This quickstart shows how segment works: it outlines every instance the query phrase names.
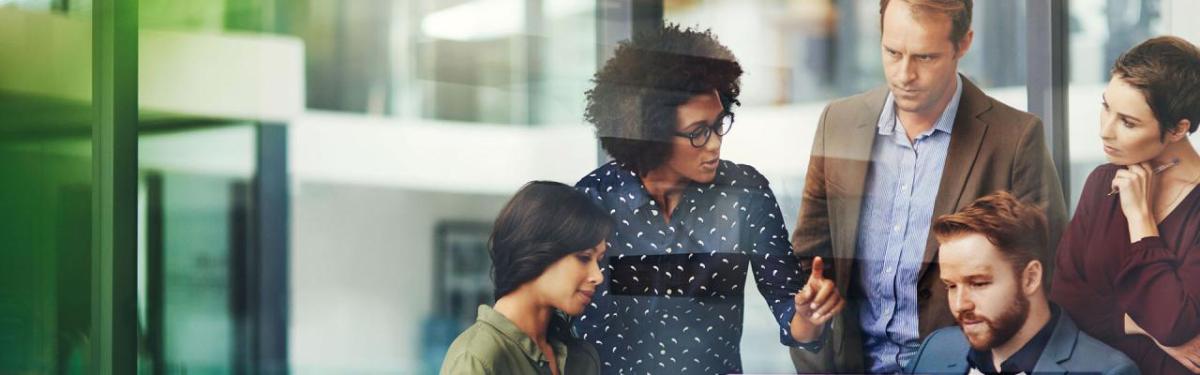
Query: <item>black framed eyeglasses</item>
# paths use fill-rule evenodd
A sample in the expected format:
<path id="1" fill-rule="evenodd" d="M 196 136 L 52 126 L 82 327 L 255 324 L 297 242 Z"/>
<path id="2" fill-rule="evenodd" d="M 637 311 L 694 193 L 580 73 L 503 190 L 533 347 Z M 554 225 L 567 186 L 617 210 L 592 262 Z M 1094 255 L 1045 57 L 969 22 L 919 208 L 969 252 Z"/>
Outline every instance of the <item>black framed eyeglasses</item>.
<path id="1" fill-rule="evenodd" d="M 731 129 L 734 122 L 734 117 L 733 113 L 725 112 L 711 124 L 697 129 L 687 133 L 676 131 L 674 135 L 681 137 L 688 138 L 692 147 L 700 148 L 707 144 L 714 132 L 719 136 L 725 136 Z"/>

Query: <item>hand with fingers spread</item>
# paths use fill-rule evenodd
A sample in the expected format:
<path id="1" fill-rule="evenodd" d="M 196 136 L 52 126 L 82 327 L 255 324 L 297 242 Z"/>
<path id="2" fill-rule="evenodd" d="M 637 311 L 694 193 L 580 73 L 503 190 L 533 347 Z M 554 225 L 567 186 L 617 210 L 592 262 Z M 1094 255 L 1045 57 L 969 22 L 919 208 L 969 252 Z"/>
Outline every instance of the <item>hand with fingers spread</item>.
<path id="1" fill-rule="evenodd" d="M 791 333 L 794 339 L 799 342 L 811 342 L 819 338 L 823 332 L 824 325 L 844 308 L 845 301 L 839 293 L 833 280 L 825 278 L 823 274 L 824 262 L 821 257 L 815 257 L 812 263 L 812 271 L 807 282 L 794 297 L 795 308 L 796 312 L 792 320 Z"/>
<path id="2" fill-rule="evenodd" d="M 1146 237 L 1157 236 L 1157 221 L 1153 212 L 1153 198 L 1152 194 L 1156 177 L 1152 171 L 1152 166 L 1147 162 L 1129 165 L 1124 169 L 1118 170 L 1111 183 L 1113 190 L 1119 192 L 1119 198 L 1122 211 L 1128 220 L 1132 243 Z"/>

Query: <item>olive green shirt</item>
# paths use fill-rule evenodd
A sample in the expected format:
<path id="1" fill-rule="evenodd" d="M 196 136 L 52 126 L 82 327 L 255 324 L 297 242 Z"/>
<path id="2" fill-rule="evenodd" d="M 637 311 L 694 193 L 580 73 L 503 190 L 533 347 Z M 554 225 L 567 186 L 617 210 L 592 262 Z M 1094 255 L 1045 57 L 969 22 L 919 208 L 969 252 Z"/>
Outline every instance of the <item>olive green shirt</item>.
<path id="1" fill-rule="evenodd" d="M 503 315 L 486 305 L 480 305 L 476 322 L 456 338 L 449 348 L 440 372 L 444 375 L 461 374 L 551 374 L 546 358 L 534 341 Z M 600 365 L 597 352 L 587 343 L 571 336 L 569 323 L 557 314 L 552 314 L 547 339 L 555 353 L 559 375 L 599 374 Z"/>

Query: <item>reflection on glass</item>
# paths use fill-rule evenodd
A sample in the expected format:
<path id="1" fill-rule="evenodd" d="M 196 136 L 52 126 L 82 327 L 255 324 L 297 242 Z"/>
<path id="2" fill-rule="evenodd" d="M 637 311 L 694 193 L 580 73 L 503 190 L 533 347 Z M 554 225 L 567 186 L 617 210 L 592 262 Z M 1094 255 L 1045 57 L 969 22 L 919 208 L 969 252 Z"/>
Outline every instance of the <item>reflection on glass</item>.
<path id="1" fill-rule="evenodd" d="M 491 223 L 480 221 L 476 222 L 446 222 L 438 224 L 435 254 L 436 274 L 434 283 L 436 303 L 435 312 L 428 317 L 421 332 L 422 360 L 423 371 L 431 373 L 438 371 L 451 344 L 458 334 L 475 322 L 477 307 L 482 304 L 491 305 L 494 301 L 491 277 L 491 258 L 488 252 L 487 244 L 491 229 Z"/>
<path id="2" fill-rule="evenodd" d="M 483 240 L 470 232 L 437 237 L 450 224 L 486 229 L 507 197 L 525 180 L 554 179 L 568 183 L 596 165 L 595 141 L 582 122 L 583 93 L 595 68 L 596 45 L 595 2 L 588 0 L 416 0 L 176 2 L 167 0 L 139 1 L 141 120 L 141 269 L 140 304 L 143 372 L 226 372 L 256 366 L 247 345 L 287 352 L 289 371 L 300 373 L 413 373 L 436 369 L 447 344 L 473 317 L 475 305 L 490 298 L 485 264 L 477 263 Z M 286 172 L 293 191 L 285 200 L 291 213 L 279 213 L 290 230 L 286 267 L 289 303 L 280 314 L 264 317 L 242 309 L 255 292 L 242 278 L 252 276 L 255 265 L 239 263 L 238 232 L 253 240 L 261 235 L 253 222 L 258 203 L 235 188 L 253 189 L 260 153 L 251 125 L 225 126 L 231 122 L 280 123 L 287 133 Z M 249 317 L 287 320 L 288 328 L 282 343 L 264 343 Z M 439 260 L 451 271 L 444 275 L 433 272 Z M 443 257 L 448 245 L 460 250 L 456 256 Z"/>
<path id="3" fill-rule="evenodd" d="M 1113 63 L 1120 54 L 1152 36 L 1170 32 L 1165 27 L 1159 10 L 1164 4 L 1164 0 L 1073 0 L 1068 8 L 1070 13 L 1069 58 L 1070 85 L 1068 92 L 1068 109 L 1070 177 L 1069 206 L 1073 213 L 1087 175 L 1096 167 L 1107 162 L 1103 153 L 1099 133 L 1101 96 L 1110 76 L 1109 72 Z"/>
<path id="4" fill-rule="evenodd" d="M 139 162 L 141 170 L 139 224 L 139 260 L 141 272 L 139 298 L 143 372 L 152 373 L 228 373 L 246 366 L 244 354 L 252 326 L 247 308 L 249 260 L 252 231 L 250 220 L 252 197 L 249 190 L 253 161 L 253 127 L 246 125 L 217 127 L 214 123 L 208 128 L 172 132 L 150 131 L 139 135 Z"/>
<path id="5" fill-rule="evenodd" d="M 0 83 L 0 213 L 0 237 L 4 240 L 0 248 L 0 373 L 83 373 L 88 369 L 92 335 L 91 319 L 92 283 L 92 163 L 91 150 L 92 114 L 90 60 L 91 24 L 75 17 L 88 11 L 68 8 L 63 3 L 47 1 L 14 1 L 0 5 Z"/>
<path id="6" fill-rule="evenodd" d="M 738 113 L 738 132 L 730 132 L 731 142 L 724 142 L 722 158 L 753 165 L 769 179 L 787 223 L 795 222 L 812 140 L 821 111 L 830 100 L 860 93 L 884 84 L 880 45 L 879 3 L 854 0 L 805 0 L 784 2 L 764 0 L 668 0 L 664 2 L 666 21 L 711 28 L 738 57 L 746 72 L 742 79 L 742 107 Z M 1018 109 L 1027 108 L 1025 82 L 1025 56 L 1011 51 L 1024 51 L 1026 36 L 1023 24 L 1011 21 L 1025 15 L 1025 1 L 975 1 L 972 27 L 976 35 L 971 49 L 960 63 L 959 70 L 993 97 Z M 770 321 L 747 320 L 742 340 L 743 358 L 746 372 L 781 372 L 794 371 L 787 349 L 773 342 L 776 328 Z M 759 303 L 747 302 L 745 315 L 756 316 L 770 313 Z M 757 20 L 748 28 L 745 20 Z"/>
<path id="7" fill-rule="evenodd" d="M 586 0 L 531 1 L 525 0 L 476 0 L 467 2 L 423 0 L 418 2 L 411 26 L 401 25 L 400 37 L 402 45 L 408 44 L 411 52 L 398 54 L 398 63 L 408 68 L 401 72 L 396 114 L 404 117 L 505 124 L 543 124 L 576 123 L 580 118 L 586 81 L 595 68 L 595 2 Z"/>

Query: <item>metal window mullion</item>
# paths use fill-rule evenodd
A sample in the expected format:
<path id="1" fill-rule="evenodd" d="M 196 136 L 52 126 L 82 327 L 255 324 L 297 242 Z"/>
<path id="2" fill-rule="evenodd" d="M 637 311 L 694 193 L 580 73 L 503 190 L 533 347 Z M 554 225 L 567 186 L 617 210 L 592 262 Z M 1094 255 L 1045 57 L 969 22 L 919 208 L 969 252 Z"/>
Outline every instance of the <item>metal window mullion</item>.
<path id="1" fill-rule="evenodd" d="M 1069 201 L 1070 188 L 1068 120 L 1068 45 L 1068 2 L 1064 0 L 1030 0 L 1026 2 L 1027 58 L 1027 86 L 1029 111 L 1043 119 L 1046 143 L 1059 176 L 1065 200 Z"/>
<path id="2" fill-rule="evenodd" d="M 137 372 L 137 118 L 137 0 L 97 0 L 93 3 L 92 48 L 92 102 L 93 108 L 92 159 L 92 251 L 93 257 L 91 351 L 90 374 L 132 374 Z"/>
<path id="3" fill-rule="evenodd" d="M 289 279 L 290 201 L 288 174 L 287 125 L 279 123 L 259 123 L 256 132 L 256 169 L 253 187 L 253 230 L 254 244 L 250 252 L 254 258 L 250 265 L 256 274 L 250 276 L 255 280 L 247 286 L 256 289 L 249 291 L 252 317 L 251 347 L 254 352 L 251 356 L 251 367 L 264 374 L 289 374 L 288 336 L 290 297 Z"/>

